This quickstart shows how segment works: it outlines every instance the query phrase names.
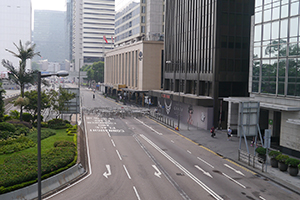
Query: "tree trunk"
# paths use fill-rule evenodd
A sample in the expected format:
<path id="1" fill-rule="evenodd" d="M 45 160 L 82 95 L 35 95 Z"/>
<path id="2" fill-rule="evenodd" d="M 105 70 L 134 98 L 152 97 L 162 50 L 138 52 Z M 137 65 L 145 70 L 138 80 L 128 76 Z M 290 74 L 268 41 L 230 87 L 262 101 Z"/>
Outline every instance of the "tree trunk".
<path id="1" fill-rule="evenodd" d="M 21 97 L 24 98 L 24 84 L 22 84 L 20 85 L 21 89 Z M 22 121 L 23 107 L 23 105 L 20 105 L 20 121 Z"/>

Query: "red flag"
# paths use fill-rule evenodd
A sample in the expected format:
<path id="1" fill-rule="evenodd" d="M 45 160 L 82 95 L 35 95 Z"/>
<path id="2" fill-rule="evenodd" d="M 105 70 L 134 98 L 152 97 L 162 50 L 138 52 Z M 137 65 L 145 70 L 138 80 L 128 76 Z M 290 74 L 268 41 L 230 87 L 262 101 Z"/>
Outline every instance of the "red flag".
<path id="1" fill-rule="evenodd" d="M 114 38 L 115 37 L 111 36 L 112 43 L 114 43 Z"/>
<path id="2" fill-rule="evenodd" d="M 103 35 L 103 39 L 104 39 L 107 44 L 108 42 L 105 35 L 104 37 Z"/>

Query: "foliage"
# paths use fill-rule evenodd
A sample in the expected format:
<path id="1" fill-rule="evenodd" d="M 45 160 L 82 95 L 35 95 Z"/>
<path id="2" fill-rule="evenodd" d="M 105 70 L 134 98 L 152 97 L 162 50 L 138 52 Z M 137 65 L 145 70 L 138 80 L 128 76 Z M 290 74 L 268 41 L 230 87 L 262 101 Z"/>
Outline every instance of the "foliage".
<path id="1" fill-rule="evenodd" d="M 70 122 L 66 120 L 58 119 L 51 119 L 53 120 L 49 120 L 48 123 L 48 127 L 54 129 L 62 129 L 67 128 L 68 124 L 70 124 Z"/>
<path id="2" fill-rule="evenodd" d="M 20 115 L 19 111 L 15 110 L 10 110 L 9 115 L 10 115 L 12 119 L 19 119 Z"/>
<path id="3" fill-rule="evenodd" d="M 31 59 L 36 55 L 40 56 L 39 52 L 36 53 L 34 50 L 36 45 L 30 42 L 26 42 L 24 46 L 21 41 L 20 39 L 19 43 L 18 47 L 14 42 L 14 44 L 17 49 L 17 53 L 14 52 L 10 50 L 6 49 L 6 51 L 10 52 L 13 56 L 19 58 L 20 60 L 20 64 L 18 68 L 15 68 L 11 62 L 7 60 L 3 59 L 2 61 L 2 65 L 9 71 L 8 76 L 10 80 L 20 86 L 20 94 L 23 99 L 24 95 L 25 84 L 33 84 L 36 82 L 37 78 L 37 72 L 35 71 L 26 71 L 26 63 L 27 59 Z M 20 105 L 20 121 L 22 121 L 23 105 Z"/>
<path id="4" fill-rule="evenodd" d="M 65 89 L 61 87 L 59 87 L 59 92 L 55 91 L 56 90 L 51 90 L 49 93 L 49 97 L 50 101 L 51 109 L 57 111 L 58 115 L 57 114 L 56 119 L 61 113 L 62 112 L 67 110 L 67 107 L 65 105 L 67 102 L 74 98 L 75 98 L 75 93 L 70 93 Z"/>
<path id="5" fill-rule="evenodd" d="M 83 71 L 87 71 L 87 79 L 90 81 L 94 80 L 95 82 L 99 82 L 103 83 L 104 81 L 104 62 L 102 61 L 98 61 L 100 62 L 96 62 L 91 65 L 87 65 L 82 67 L 81 70 Z"/>
<path id="6" fill-rule="evenodd" d="M 27 113 L 23 113 L 23 120 L 26 122 L 32 122 L 30 121 L 34 118 L 33 117 L 30 113 L 25 112 Z"/>
<path id="7" fill-rule="evenodd" d="M 38 111 L 37 101 L 38 99 L 38 95 L 37 91 L 33 90 L 30 91 L 26 91 L 24 95 L 28 99 L 29 103 L 24 106 L 24 110 L 25 109 L 29 111 L 30 111 L 33 116 L 37 115 Z M 42 91 L 41 94 L 41 111 L 47 108 L 50 108 L 50 98 L 48 94 L 47 95 L 45 91 Z M 35 120 L 37 118 L 32 118 L 32 120 Z"/>
<path id="8" fill-rule="evenodd" d="M 278 160 L 278 162 L 285 163 L 286 161 L 289 157 L 290 156 L 286 155 L 281 154 L 277 156 L 276 155 L 276 160 Z"/>
<path id="9" fill-rule="evenodd" d="M 288 166 L 292 167 L 296 167 L 300 164 L 300 160 L 293 158 L 287 158 L 285 162 Z"/>
<path id="10" fill-rule="evenodd" d="M 16 130 L 15 126 L 10 123 L 4 122 L 0 122 L 0 129 L 1 131 L 5 131 L 14 132 Z"/>
<path id="11" fill-rule="evenodd" d="M 67 141 L 58 141 L 54 143 L 54 147 L 76 147 L 76 146 L 73 142 Z"/>
<path id="12" fill-rule="evenodd" d="M 266 155 L 266 148 L 261 147 L 257 147 L 255 150 L 255 152 L 256 152 L 261 155 Z"/>
<path id="13" fill-rule="evenodd" d="M 51 136 L 55 135 L 56 133 L 54 131 L 47 129 L 42 129 L 41 132 L 41 140 L 42 140 Z M 37 143 L 37 130 L 33 131 L 28 134 L 28 137 L 36 143 Z"/>
<path id="14" fill-rule="evenodd" d="M 21 151 L 28 148 L 33 147 L 36 145 L 32 140 L 27 137 L 23 135 L 15 139 L 10 139 L 2 141 L 0 141 L 0 155 L 5 154 L 10 154 L 16 152 Z"/>
<path id="15" fill-rule="evenodd" d="M 273 151 L 275 150 L 269 152 L 270 159 L 271 158 L 277 158 L 275 157 L 281 154 L 281 152 L 277 151 Z"/>
<path id="16" fill-rule="evenodd" d="M 13 120 L 9 120 L 5 122 L 12 124 L 16 127 L 24 127 L 24 126 L 30 129 L 32 129 L 32 124 L 28 122 L 18 120 L 14 119 Z"/>
<path id="17" fill-rule="evenodd" d="M 7 187 L 15 185 L 23 182 L 35 180 L 37 176 L 37 155 L 33 153 L 24 153 L 20 154 L 17 154 L 9 157 L 5 160 L 4 164 L 0 165 L 0 186 Z M 66 166 L 73 161 L 76 155 L 76 149 L 73 147 L 56 147 L 58 148 L 53 148 L 42 154 L 41 158 L 42 166 L 42 175 L 53 172 L 53 171 L 57 170 Z"/>
<path id="18" fill-rule="evenodd" d="M 13 118 L 9 115 L 4 115 L 4 117 L 3 121 L 11 120 Z"/>

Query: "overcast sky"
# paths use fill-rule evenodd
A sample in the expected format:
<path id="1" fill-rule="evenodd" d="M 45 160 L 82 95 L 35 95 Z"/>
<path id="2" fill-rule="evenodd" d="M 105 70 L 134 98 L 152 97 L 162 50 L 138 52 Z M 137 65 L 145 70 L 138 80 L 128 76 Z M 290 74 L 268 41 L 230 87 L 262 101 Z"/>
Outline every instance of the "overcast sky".
<path id="1" fill-rule="evenodd" d="M 66 0 L 31 0 L 32 4 L 33 11 L 34 10 L 36 9 L 41 10 L 56 10 L 65 11 L 66 9 Z M 115 0 L 115 10 L 119 10 L 120 9 L 127 3 L 133 1 L 139 1 L 137 0 Z"/>

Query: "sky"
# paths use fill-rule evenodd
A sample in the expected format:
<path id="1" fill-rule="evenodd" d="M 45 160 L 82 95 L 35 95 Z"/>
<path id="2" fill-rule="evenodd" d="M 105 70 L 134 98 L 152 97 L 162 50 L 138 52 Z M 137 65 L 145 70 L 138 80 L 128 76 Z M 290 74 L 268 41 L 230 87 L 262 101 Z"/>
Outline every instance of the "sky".
<path id="1" fill-rule="evenodd" d="M 66 0 L 31 0 L 32 4 L 33 11 L 34 10 L 36 9 L 41 10 L 54 10 L 65 11 L 66 9 Z M 134 1 L 138 1 L 136 0 L 115 0 L 115 10 L 119 10 L 120 9 L 126 4 L 129 2 Z"/>

